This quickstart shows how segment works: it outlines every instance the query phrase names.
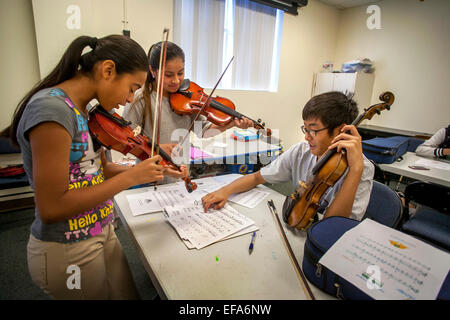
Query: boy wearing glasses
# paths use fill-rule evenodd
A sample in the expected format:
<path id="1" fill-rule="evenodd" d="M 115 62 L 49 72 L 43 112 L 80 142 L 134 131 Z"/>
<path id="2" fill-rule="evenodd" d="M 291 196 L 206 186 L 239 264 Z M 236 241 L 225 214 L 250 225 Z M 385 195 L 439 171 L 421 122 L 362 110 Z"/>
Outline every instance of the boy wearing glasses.
<path id="1" fill-rule="evenodd" d="M 305 124 L 301 127 L 306 141 L 297 143 L 281 155 L 274 161 L 257 172 L 242 177 L 216 191 L 206 195 L 202 199 L 205 212 L 210 208 L 217 209 L 223 207 L 231 194 L 247 191 L 260 184 L 268 183 L 279 183 L 291 181 L 296 185 L 300 181 L 307 181 L 313 168 L 321 156 L 329 149 L 337 148 L 338 152 L 345 149 L 348 163 L 348 170 L 335 185 L 329 188 L 322 198 L 318 212 L 324 214 L 324 217 L 335 216 L 343 216 L 358 220 L 362 220 L 369 201 L 374 172 L 374 168 L 370 161 L 364 157 L 362 151 L 361 138 L 356 128 L 352 125 L 346 125 L 352 123 L 358 114 L 357 104 L 340 92 L 328 92 L 311 98 L 306 104 L 301 115 Z"/>

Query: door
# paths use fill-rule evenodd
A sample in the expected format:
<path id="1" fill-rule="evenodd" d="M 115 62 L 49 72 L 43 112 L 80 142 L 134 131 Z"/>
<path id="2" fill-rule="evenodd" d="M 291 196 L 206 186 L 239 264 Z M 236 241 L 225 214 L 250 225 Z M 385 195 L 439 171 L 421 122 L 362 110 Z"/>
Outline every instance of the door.
<path id="1" fill-rule="evenodd" d="M 322 93 L 332 91 L 333 89 L 334 74 L 332 73 L 317 73 L 316 76 L 315 88 L 314 89 L 313 96 L 318 95 Z"/>

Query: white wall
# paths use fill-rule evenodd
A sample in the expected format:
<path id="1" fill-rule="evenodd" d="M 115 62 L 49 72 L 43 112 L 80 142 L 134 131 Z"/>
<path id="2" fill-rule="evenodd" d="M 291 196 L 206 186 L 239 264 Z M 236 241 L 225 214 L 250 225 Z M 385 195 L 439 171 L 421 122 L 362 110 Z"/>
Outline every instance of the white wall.
<path id="1" fill-rule="evenodd" d="M 98 38 L 112 34 L 121 34 L 123 29 L 123 0 L 32 0 L 39 57 L 41 78 L 47 75 L 54 67 L 72 40 L 81 35 L 90 35 Z M 163 28 L 172 26 L 173 1 L 147 0 L 125 0 L 128 24 L 128 28 L 131 32 L 131 37 L 139 43 L 147 51 L 152 43 L 161 40 Z M 71 19 L 74 13 L 67 13 L 67 8 L 71 5 L 77 5 L 80 9 L 80 29 L 71 29 L 67 27 L 67 21 Z"/>
<path id="2" fill-rule="evenodd" d="M 342 13 L 336 51 L 336 65 L 340 67 L 343 62 L 361 57 L 367 57 L 374 61 L 376 68 L 372 104 L 379 102 L 378 97 L 380 93 L 386 90 L 392 91 L 396 98 L 391 110 L 373 118 L 368 124 L 378 125 L 393 128 L 430 133 L 434 132 L 450 123 L 450 61 L 449 57 L 450 47 L 450 1 L 446 0 L 419 1 L 401 0 L 384 0 L 377 3 L 381 10 L 381 30 L 369 30 L 366 25 L 366 19 L 370 16 L 366 12 L 367 6 L 364 6 L 343 10 Z"/>
<path id="3" fill-rule="evenodd" d="M 0 3 L 0 37 L 2 45 L 0 52 L 0 94 L 1 100 L 0 115 L 0 131 L 10 124 L 13 113 L 19 101 L 31 88 L 39 79 L 39 70 L 31 4 L 30 0 L 2 0 Z"/>
<path id="4" fill-rule="evenodd" d="M 305 104 L 311 97 L 313 74 L 319 71 L 323 61 L 334 60 L 340 12 L 335 8 L 314 0 L 310 0 L 308 6 L 301 9 L 298 16 L 285 14 L 282 35 L 279 78 L 278 92 L 274 93 L 269 92 L 217 90 L 218 95 L 226 96 L 234 102 L 238 111 L 248 115 L 254 119 L 261 118 L 269 128 L 280 130 L 280 135 L 285 149 L 304 138 L 300 128 L 303 123 L 301 116 L 301 112 Z"/>
<path id="5" fill-rule="evenodd" d="M 337 9 L 313 0 L 307 7 L 300 10 L 299 16 L 284 15 L 280 69 L 279 90 L 275 93 L 251 91 L 240 91 L 218 90 L 217 94 L 231 99 L 236 105 L 238 111 L 255 119 L 261 118 L 269 128 L 280 131 L 280 135 L 286 148 L 304 137 L 299 128 L 302 124 L 301 109 L 310 97 L 313 73 L 318 71 L 323 61 L 334 59 L 340 11 Z M 123 1 L 118 0 L 32 0 L 33 5 L 38 45 L 41 77 L 46 75 L 55 65 L 72 39 L 81 34 L 88 34 L 99 37 L 113 33 L 120 33 L 122 29 Z M 127 14 L 132 38 L 139 42 L 147 52 L 151 44 L 161 40 L 162 31 L 164 27 L 172 28 L 173 20 L 173 2 L 156 0 L 127 0 Z M 65 23 L 70 15 L 66 11 L 69 4 L 78 4 L 81 9 L 81 30 L 68 30 Z"/>
<path id="6" fill-rule="evenodd" d="M 323 62 L 332 60 L 338 68 L 342 62 L 359 57 L 370 57 L 376 64 L 375 82 L 372 103 L 377 103 L 379 93 L 384 90 L 392 90 L 397 97 L 392 110 L 372 119 L 370 123 L 400 129 L 422 131 L 431 133 L 448 123 L 450 118 L 449 97 L 449 19 L 449 0 L 424 1 L 386 0 L 377 3 L 381 9 L 381 30 L 367 30 L 366 25 L 366 6 L 340 10 L 315 0 L 310 0 L 308 6 L 299 10 L 299 16 L 285 15 L 282 35 L 279 88 L 277 93 L 266 92 L 217 90 L 217 94 L 231 99 L 236 105 L 238 111 L 255 119 L 260 118 L 272 129 L 279 129 L 285 149 L 303 138 L 300 128 L 302 107 L 310 99 L 313 73 L 319 71 Z M 8 123 L 19 99 L 39 79 L 39 66 L 37 60 L 31 0 L 0 1 L 2 42 L 9 44 L 2 48 L 1 55 L 2 70 L 0 88 L 3 100 L 1 123 L 3 127 Z M 41 63 L 42 71 L 47 72 L 54 66 L 72 37 L 62 40 L 55 39 L 54 32 L 63 30 L 68 15 L 65 11 L 67 5 L 80 3 L 89 7 L 91 17 L 88 33 L 98 37 L 122 31 L 122 0 L 37 0 L 40 4 L 48 2 L 53 8 L 43 13 L 45 20 L 37 29 L 48 33 L 45 39 L 48 43 L 40 48 L 40 53 L 46 50 L 50 57 L 46 63 Z M 132 37 L 140 43 L 146 51 L 152 43 L 160 41 L 163 27 L 172 28 L 173 12 L 173 2 L 169 0 L 127 0 L 129 27 Z"/>

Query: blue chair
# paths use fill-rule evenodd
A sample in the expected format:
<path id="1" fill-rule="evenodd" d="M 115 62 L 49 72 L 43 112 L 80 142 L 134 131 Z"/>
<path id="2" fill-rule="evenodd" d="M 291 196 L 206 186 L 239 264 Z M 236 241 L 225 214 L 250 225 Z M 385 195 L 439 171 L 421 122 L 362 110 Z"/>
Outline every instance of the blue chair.
<path id="1" fill-rule="evenodd" d="M 424 143 L 426 141 L 423 139 L 414 137 L 410 137 L 409 140 L 408 147 L 408 151 L 411 152 L 415 152 L 418 146 Z"/>
<path id="2" fill-rule="evenodd" d="M 0 177 L 0 190 L 23 187 L 29 185 L 27 176 L 23 173 L 24 174 L 19 174 L 14 176 L 6 177 Z M 0 137 L 0 158 L 2 158 L 4 154 L 11 154 L 15 153 L 19 154 L 21 152 L 19 147 L 12 145 L 7 137 Z"/>
<path id="3" fill-rule="evenodd" d="M 402 219 L 403 209 L 402 203 L 400 198 L 398 194 L 393 190 L 386 185 L 376 181 L 373 181 L 373 185 L 368 206 L 365 214 L 363 218 L 369 218 L 375 221 L 392 228 L 396 228 L 400 223 Z"/>
<path id="4" fill-rule="evenodd" d="M 450 250 L 450 218 L 449 214 L 450 196 L 450 188 L 435 184 L 420 181 L 416 181 L 406 186 L 405 191 L 405 220 L 400 228 L 403 232 L 407 233 L 446 250 Z M 418 204 L 415 214 L 409 216 L 409 205 L 411 201 Z"/>

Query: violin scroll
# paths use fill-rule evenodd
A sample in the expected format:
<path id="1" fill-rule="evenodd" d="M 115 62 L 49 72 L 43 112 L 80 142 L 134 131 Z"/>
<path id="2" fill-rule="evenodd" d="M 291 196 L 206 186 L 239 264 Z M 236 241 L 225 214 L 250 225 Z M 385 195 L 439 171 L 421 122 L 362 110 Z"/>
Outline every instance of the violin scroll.
<path id="1" fill-rule="evenodd" d="M 389 110 L 395 99 L 395 98 L 392 92 L 386 91 L 388 92 L 383 92 L 379 97 L 380 100 L 385 102 L 373 105 L 366 109 L 364 109 L 364 115 L 363 113 L 361 117 L 357 117 L 358 121 L 354 126 L 359 125 L 362 121 L 366 119 L 370 120 L 373 116 L 376 112 L 376 114 L 380 114 L 384 109 Z"/>

